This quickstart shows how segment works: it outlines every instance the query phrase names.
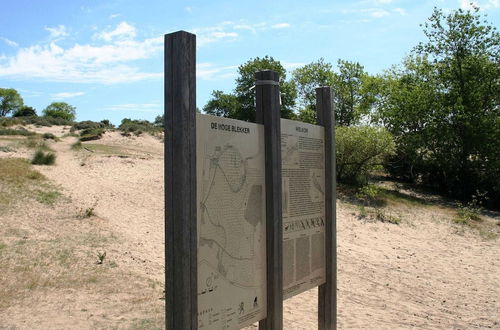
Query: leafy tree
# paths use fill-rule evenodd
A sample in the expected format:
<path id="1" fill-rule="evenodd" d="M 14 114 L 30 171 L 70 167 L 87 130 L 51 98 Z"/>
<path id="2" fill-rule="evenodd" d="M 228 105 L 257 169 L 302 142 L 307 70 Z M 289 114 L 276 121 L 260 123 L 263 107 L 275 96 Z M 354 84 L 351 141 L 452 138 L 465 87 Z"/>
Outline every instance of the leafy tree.
<path id="1" fill-rule="evenodd" d="M 366 109 L 362 108 L 363 102 L 362 88 L 363 80 L 367 75 L 363 66 L 356 62 L 351 62 L 339 59 L 337 63 L 339 71 L 339 73 L 335 75 L 334 87 L 335 99 L 337 104 L 336 115 L 336 123 L 340 126 L 349 126 L 358 124 L 363 114 L 366 113 Z"/>
<path id="2" fill-rule="evenodd" d="M 394 153 L 395 145 L 392 135 L 386 129 L 367 126 L 360 126 L 356 127 L 337 127 L 335 132 L 336 144 L 337 180 L 348 183 L 363 184 L 367 183 L 370 172 L 384 165 L 386 158 Z"/>
<path id="3" fill-rule="evenodd" d="M 164 115 L 159 115 L 157 116 L 156 116 L 154 121 L 153 123 L 155 126 L 164 128 Z"/>
<path id="4" fill-rule="evenodd" d="M 71 121 L 75 120 L 76 116 L 76 108 L 64 102 L 53 102 L 43 110 L 43 114 L 47 117 L 58 118 Z"/>
<path id="5" fill-rule="evenodd" d="M 22 106 L 14 112 L 12 116 L 15 117 L 22 117 L 37 116 L 36 109 L 32 107 L 26 106 Z"/>
<path id="6" fill-rule="evenodd" d="M 213 91 L 211 99 L 204 108 L 204 111 L 210 114 L 248 121 L 255 121 L 255 72 L 263 70 L 272 70 L 278 72 L 280 77 L 281 109 L 281 117 L 286 118 L 295 118 L 294 110 L 297 93 L 295 85 L 292 81 L 286 81 L 286 71 L 279 61 L 274 60 L 272 57 L 266 56 L 262 58 L 257 57 L 239 66 L 238 71 L 239 75 L 236 80 L 236 86 L 234 93 L 226 94 L 221 91 Z"/>
<path id="7" fill-rule="evenodd" d="M 286 81 L 286 70 L 279 61 L 273 59 L 273 57 L 266 56 L 262 58 L 257 57 L 239 66 L 238 70 L 239 76 L 236 80 L 236 84 L 235 93 L 241 105 L 241 111 L 236 119 L 251 121 L 255 121 L 255 72 L 263 70 L 271 70 L 279 73 L 280 82 L 279 82 L 281 97 L 281 117 L 290 119 L 294 117 L 294 112 L 295 102 L 297 95 L 297 91 L 293 81 Z"/>
<path id="8" fill-rule="evenodd" d="M 14 89 L 10 88 L 0 88 L 0 117 L 4 117 L 10 113 L 10 112 L 14 112 L 20 108 L 24 104 L 22 98 L 18 92 Z"/>
<path id="9" fill-rule="evenodd" d="M 321 58 L 316 62 L 313 62 L 297 69 L 293 73 L 293 81 L 296 83 L 301 105 L 303 109 L 299 110 L 299 117 L 307 115 L 310 120 L 316 116 L 308 110 L 315 110 L 315 89 L 320 86 L 328 86 L 332 87 L 334 101 L 336 104 L 335 111 L 336 124 L 339 126 L 351 126 L 359 123 L 362 116 L 368 113 L 371 106 L 370 100 L 365 93 L 364 85 L 366 80 L 370 77 L 359 63 L 346 61 L 342 60 L 338 60 L 337 64 L 339 72 L 335 72 L 332 65 Z"/>
<path id="10" fill-rule="evenodd" d="M 499 35 L 495 28 L 483 21 L 477 7 L 471 11 L 457 10 L 446 15 L 437 8 L 424 26 L 424 32 L 428 40 L 415 48 L 412 56 L 405 61 L 403 70 L 390 72 L 386 83 L 381 112 L 381 119 L 398 139 L 401 170 L 464 200 L 469 198 L 477 191 L 487 191 L 491 200 L 499 200 L 500 192 L 500 125 L 499 106 L 500 90 Z"/>
<path id="11" fill-rule="evenodd" d="M 212 93 L 212 99 L 209 100 L 203 109 L 205 113 L 212 115 L 231 118 L 238 118 L 242 108 L 237 96 L 233 94 L 226 94 L 218 90 L 214 90 Z"/>
<path id="12" fill-rule="evenodd" d="M 301 105 L 304 108 L 315 110 L 316 100 L 316 95 L 315 88 L 323 86 L 334 86 L 336 81 L 332 65 L 330 63 L 326 63 L 322 57 L 317 62 L 313 62 L 296 69 L 293 73 L 293 79 L 296 84 Z"/>

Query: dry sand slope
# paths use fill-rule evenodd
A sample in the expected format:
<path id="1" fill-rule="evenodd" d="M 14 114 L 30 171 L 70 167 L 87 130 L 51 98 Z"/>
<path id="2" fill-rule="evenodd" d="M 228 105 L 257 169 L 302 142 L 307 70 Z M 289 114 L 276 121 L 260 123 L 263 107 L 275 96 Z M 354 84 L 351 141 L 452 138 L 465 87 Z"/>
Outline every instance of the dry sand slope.
<path id="1" fill-rule="evenodd" d="M 93 329 L 97 328 L 152 329 L 163 327 L 164 226 L 163 219 L 163 145 L 158 139 L 148 136 L 125 138 L 116 133 L 106 133 L 102 140 L 84 143 L 81 150 L 71 150 L 76 138 L 66 137 L 50 146 L 57 154 L 56 166 L 35 166 L 62 195 L 52 205 L 28 198 L 14 205 L 0 217 L 0 329 Z M 497 238 L 486 238 L 476 230 L 452 222 L 455 212 L 446 206 L 429 206 L 393 203 L 383 209 L 401 218 L 400 225 L 360 218 L 358 206 L 338 200 L 338 329 L 469 329 L 500 328 L 500 246 Z M 317 329 L 317 291 L 313 290 L 285 301 L 284 329 Z M 0 153 L 0 158 L 29 157 L 33 151 L 19 148 L 14 151 Z M 62 128 L 51 128 L 52 132 L 62 136 Z M 101 265 L 97 262 L 104 251 L 106 255 Z M 485 218 L 489 223 L 497 220 Z"/>

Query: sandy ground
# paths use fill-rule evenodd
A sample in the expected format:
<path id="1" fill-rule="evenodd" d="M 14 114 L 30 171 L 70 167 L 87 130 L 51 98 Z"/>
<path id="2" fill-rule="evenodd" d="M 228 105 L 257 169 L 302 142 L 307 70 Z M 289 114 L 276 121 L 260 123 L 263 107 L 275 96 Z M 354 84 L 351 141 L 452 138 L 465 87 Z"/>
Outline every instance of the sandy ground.
<path id="1" fill-rule="evenodd" d="M 23 269 L 0 269 L 0 292 L 11 292 L 11 298 L 0 301 L 0 329 L 154 329 L 163 327 L 164 233 L 163 210 L 163 144 L 156 138 L 149 136 L 123 137 L 117 133 L 106 133 L 101 140 L 84 143 L 84 148 L 78 151 L 70 149 L 76 138 L 66 137 L 49 145 L 57 154 L 56 166 L 34 166 L 62 192 L 62 197 L 53 205 L 49 206 L 34 202 L 25 207 L 17 206 L 0 217 L 0 232 L 7 247 L 19 245 L 22 240 L 34 242 L 32 253 L 36 254 L 42 243 L 52 247 L 53 237 L 69 238 L 64 243 L 77 256 L 75 264 L 83 263 L 80 268 L 72 264 L 62 267 L 58 274 L 65 274 L 65 268 L 82 275 L 74 286 L 57 284 L 34 287 L 20 287 L 19 292 L 9 291 L 8 286 L 20 285 L 12 274 Z M 385 211 L 397 214 L 402 220 L 399 225 L 361 218 L 357 206 L 337 200 L 338 268 L 338 329 L 500 329 L 500 245 L 497 238 L 487 238 L 474 229 L 453 223 L 454 211 L 444 206 L 428 206 L 388 205 Z M 284 329 L 317 329 L 317 290 L 311 290 L 284 302 Z M 32 151 L 18 149 L 10 152 L 0 152 L 0 157 L 30 157 Z M 49 131 L 59 137 L 68 131 L 61 127 L 31 128 L 39 132 Z M 95 265 L 95 250 L 106 251 L 105 265 Z M 88 219 L 79 219 L 89 208 L 94 212 Z M 92 242 L 82 238 L 84 234 L 92 237 Z M 487 218 L 491 223 L 499 219 Z M 95 275 L 95 281 L 88 280 Z"/>

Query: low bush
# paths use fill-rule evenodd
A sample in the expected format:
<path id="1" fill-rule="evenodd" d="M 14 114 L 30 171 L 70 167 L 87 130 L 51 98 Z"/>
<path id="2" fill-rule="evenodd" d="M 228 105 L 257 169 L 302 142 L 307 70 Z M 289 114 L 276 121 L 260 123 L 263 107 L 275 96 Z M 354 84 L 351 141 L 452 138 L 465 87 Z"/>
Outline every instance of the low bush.
<path id="1" fill-rule="evenodd" d="M 57 138 L 54 134 L 50 133 L 44 133 L 42 136 L 43 139 L 49 139 L 56 140 Z"/>
<path id="2" fill-rule="evenodd" d="M 337 181 L 362 185 L 367 184 L 370 173 L 383 167 L 388 156 L 394 154 L 395 149 L 395 145 L 393 137 L 386 129 L 382 128 L 365 126 L 361 127 L 336 127 L 336 133 Z"/>
<path id="3" fill-rule="evenodd" d="M 163 131 L 163 128 L 157 126 L 150 122 L 146 120 L 133 120 L 126 118 L 122 120 L 122 121 L 118 129 L 126 133 L 132 133 L 138 136 L 143 133 L 148 133 L 152 135 L 155 135 Z"/>
<path id="4" fill-rule="evenodd" d="M 89 129 L 84 129 L 80 134 L 80 136 L 79 140 L 83 142 L 86 141 L 96 140 L 100 139 L 105 132 L 105 129 L 101 128 L 87 128 Z"/>
<path id="5" fill-rule="evenodd" d="M 50 152 L 46 153 L 41 150 L 37 150 L 31 162 L 32 164 L 37 165 L 53 165 L 55 162 L 56 157 L 55 154 Z"/>
<path id="6" fill-rule="evenodd" d="M 82 130 L 91 129 L 102 128 L 106 127 L 102 122 L 86 121 L 82 121 L 80 122 L 76 122 L 73 124 L 71 129 L 74 131 L 75 130 Z"/>
<path id="7" fill-rule="evenodd" d="M 0 135 L 11 135 L 11 136 L 15 135 L 28 136 L 33 136 L 37 134 L 34 132 L 29 131 L 23 128 L 15 129 L 6 128 L 4 129 L 0 129 Z"/>

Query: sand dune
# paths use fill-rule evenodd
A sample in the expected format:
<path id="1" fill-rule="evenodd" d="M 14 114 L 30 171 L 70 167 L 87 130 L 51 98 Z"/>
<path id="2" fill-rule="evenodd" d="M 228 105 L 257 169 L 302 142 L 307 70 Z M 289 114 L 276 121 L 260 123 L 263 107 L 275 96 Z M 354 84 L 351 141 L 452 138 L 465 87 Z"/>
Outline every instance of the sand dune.
<path id="1" fill-rule="evenodd" d="M 77 139 L 70 136 L 49 144 L 57 155 L 56 166 L 34 166 L 61 195 L 52 205 L 26 197 L 0 215 L 0 266 L 0 314 L 0 329 L 93 329 L 98 328 L 151 329 L 164 327 L 163 314 L 164 247 L 163 164 L 163 145 L 158 138 L 149 136 L 125 137 L 116 132 L 107 132 L 101 140 L 83 143 L 83 148 L 75 151 L 70 147 Z M 453 223 L 455 211 L 444 204 L 418 205 L 391 203 L 383 209 L 401 219 L 400 225 L 377 221 L 372 217 L 361 217 L 357 206 L 346 201 L 337 200 L 338 262 L 338 329 L 473 329 L 500 328 L 500 247 L 495 226 L 492 235 L 485 237 L 480 230 Z M 317 329 L 317 290 L 312 290 L 284 302 L 284 329 Z M 32 151 L 18 146 L 14 151 L 0 152 L 0 158 L 30 158 Z M 61 136 L 68 131 L 61 127 L 46 129 L 32 128 Z M 97 263 L 97 253 L 106 255 L 102 265 Z M 495 218 L 483 216 L 487 223 L 499 221 L 498 214 Z M 0 145 L 13 145 L 12 140 L 0 140 Z M 50 278 L 59 278 L 53 284 Z"/>

